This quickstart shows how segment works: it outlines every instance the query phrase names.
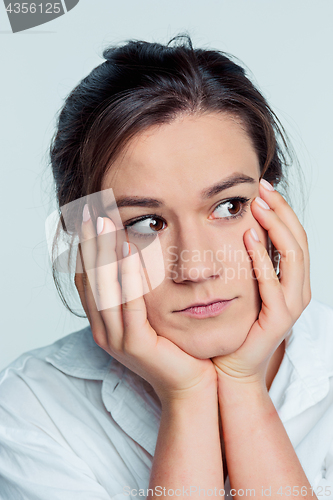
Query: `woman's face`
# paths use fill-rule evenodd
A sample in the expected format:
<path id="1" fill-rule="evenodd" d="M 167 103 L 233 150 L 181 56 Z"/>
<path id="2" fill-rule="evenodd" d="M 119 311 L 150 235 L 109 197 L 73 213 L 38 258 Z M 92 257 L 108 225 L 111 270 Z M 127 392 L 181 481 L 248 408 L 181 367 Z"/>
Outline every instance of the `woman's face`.
<path id="1" fill-rule="evenodd" d="M 115 162 L 103 181 L 102 190 L 112 188 L 116 200 L 127 195 L 133 198 L 152 198 L 160 202 L 159 207 L 139 206 L 123 206 L 118 208 L 123 225 L 127 225 L 134 219 L 147 215 L 152 217 L 127 228 L 130 241 L 141 243 L 136 233 L 158 235 L 163 254 L 165 270 L 165 277 L 162 283 L 144 296 L 149 322 L 158 334 L 167 338 L 189 354 L 199 358 L 208 358 L 233 352 L 241 346 L 258 315 L 261 303 L 257 282 L 253 277 L 252 264 L 243 241 L 244 232 L 252 227 L 256 230 L 262 243 L 267 247 L 267 234 L 252 215 L 249 203 L 259 194 L 259 162 L 251 142 L 239 119 L 226 114 L 213 113 L 204 115 L 179 117 L 171 123 L 152 127 L 134 137 L 122 156 Z M 225 309 L 217 315 L 204 318 L 200 316 L 192 317 L 178 311 L 197 303 L 209 303 L 213 300 L 231 300 Z M 219 188 L 211 189 L 221 183 Z"/>

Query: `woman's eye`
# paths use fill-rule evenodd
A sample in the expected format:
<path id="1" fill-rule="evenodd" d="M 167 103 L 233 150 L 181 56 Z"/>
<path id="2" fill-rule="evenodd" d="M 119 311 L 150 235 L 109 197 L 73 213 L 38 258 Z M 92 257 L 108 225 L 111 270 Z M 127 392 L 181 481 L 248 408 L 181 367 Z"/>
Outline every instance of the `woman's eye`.
<path id="1" fill-rule="evenodd" d="M 134 237 L 139 238 L 155 237 L 161 230 L 165 228 L 165 222 L 157 216 L 151 215 L 149 216 L 145 216 L 139 219 L 124 225 L 125 229 Z M 250 200 L 249 198 L 236 197 L 222 202 L 215 208 L 214 213 L 218 215 L 213 218 L 233 219 L 240 217 L 245 213 L 247 205 Z"/>
<path id="2" fill-rule="evenodd" d="M 156 234 L 164 228 L 162 224 L 165 224 L 163 220 L 156 217 L 150 217 L 152 216 L 130 223 L 125 226 L 126 230 L 136 237 L 149 237 L 156 236 Z"/>
<path id="3" fill-rule="evenodd" d="M 214 215 L 217 211 L 217 218 L 221 218 L 228 219 L 236 218 L 242 216 L 245 211 L 246 207 L 248 203 L 249 199 L 245 198 L 233 198 L 220 203 L 214 210 Z"/>

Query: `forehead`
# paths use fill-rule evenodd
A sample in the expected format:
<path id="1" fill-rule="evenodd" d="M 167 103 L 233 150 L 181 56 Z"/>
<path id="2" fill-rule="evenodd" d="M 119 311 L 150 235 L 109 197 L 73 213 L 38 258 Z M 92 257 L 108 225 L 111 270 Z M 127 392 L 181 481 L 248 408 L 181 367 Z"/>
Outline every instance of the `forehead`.
<path id="1" fill-rule="evenodd" d="M 219 113 L 197 116 L 186 116 L 180 117 L 169 123 L 149 128 L 132 138 L 123 152 L 113 164 L 104 179 L 102 189 L 113 188 L 116 197 L 125 194 L 150 193 L 155 190 L 157 195 L 166 191 L 175 190 L 180 186 L 199 191 L 204 187 L 235 173 L 243 173 L 258 179 L 260 174 L 258 158 L 251 141 L 241 120 L 231 115 Z"/>

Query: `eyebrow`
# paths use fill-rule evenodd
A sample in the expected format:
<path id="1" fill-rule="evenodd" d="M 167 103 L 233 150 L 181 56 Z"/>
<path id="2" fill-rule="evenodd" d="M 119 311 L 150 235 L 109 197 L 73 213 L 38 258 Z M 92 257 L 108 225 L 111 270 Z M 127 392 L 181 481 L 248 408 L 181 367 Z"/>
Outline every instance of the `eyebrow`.
<path id="1" fill-rule="evenodd" d="M 219 193 L 236 185 L 244 183 L 250 183 L 252 184 L 257 183 L 255 179 L 244 174 L 235 174 L 207 188 L 203 189 L 200 193 L 200 195 L 203 200 L 207 200 Z M 117 200 L 106 207 L 106 210 L 112 210 L 116 208 L 129 207 L 135 207 L 158 208 L 164 205 L 162 201 L 154 198 L 146 197 L 127 196 L 125 197 L 121 197 Z"/>

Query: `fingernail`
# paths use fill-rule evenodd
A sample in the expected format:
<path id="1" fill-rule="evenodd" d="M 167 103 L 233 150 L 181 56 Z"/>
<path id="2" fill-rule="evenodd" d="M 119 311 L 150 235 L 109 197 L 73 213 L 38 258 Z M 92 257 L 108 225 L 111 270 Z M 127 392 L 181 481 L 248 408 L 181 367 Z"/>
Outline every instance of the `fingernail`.
<path id="1" fill-rule="evenodd" d="M 262 199 L 260 197 L 256 197 L 255 200 L 259 205 L 260 206 L 265 209 L 270 209 L 269 205 Z"/>
<path id="2" fill-rule="evenodd" d="M 275 191 L 275 188 L 266 180 L 262 178 L 260 181 L 261 185 L 266 189 L 270 191 Z"/>
<path id="3" fill-rule="evenodd" d="M 90 214 L 89 209 L 87 204 L 85 204 L 83 209 L 83 213 L 82 218 L 83 216 L 83 221 L 86 222 L 90 219 Z"/>
<path id="4" fill-rule="evenodd" d="M 129 253 L 129 245 L 127 241 L 125 241 L 124 240 L 122 249 L 123 255 L 123 257 L 127 257 Z"/>
<path id="5" fill-rule="evenodd" d="M 98 217 L 97 220 L 97 234 L 100 234 L 102 232 L 104 225 L 104 219 L 100 217 Z"/>
<path id="6" fill-rule="evenodd" d="M 253 236 L 254 240 L 256 240 L 258 242 L 260 241 L 257 233 L 254 228 L 251 228 L 251 235 Z"/>

